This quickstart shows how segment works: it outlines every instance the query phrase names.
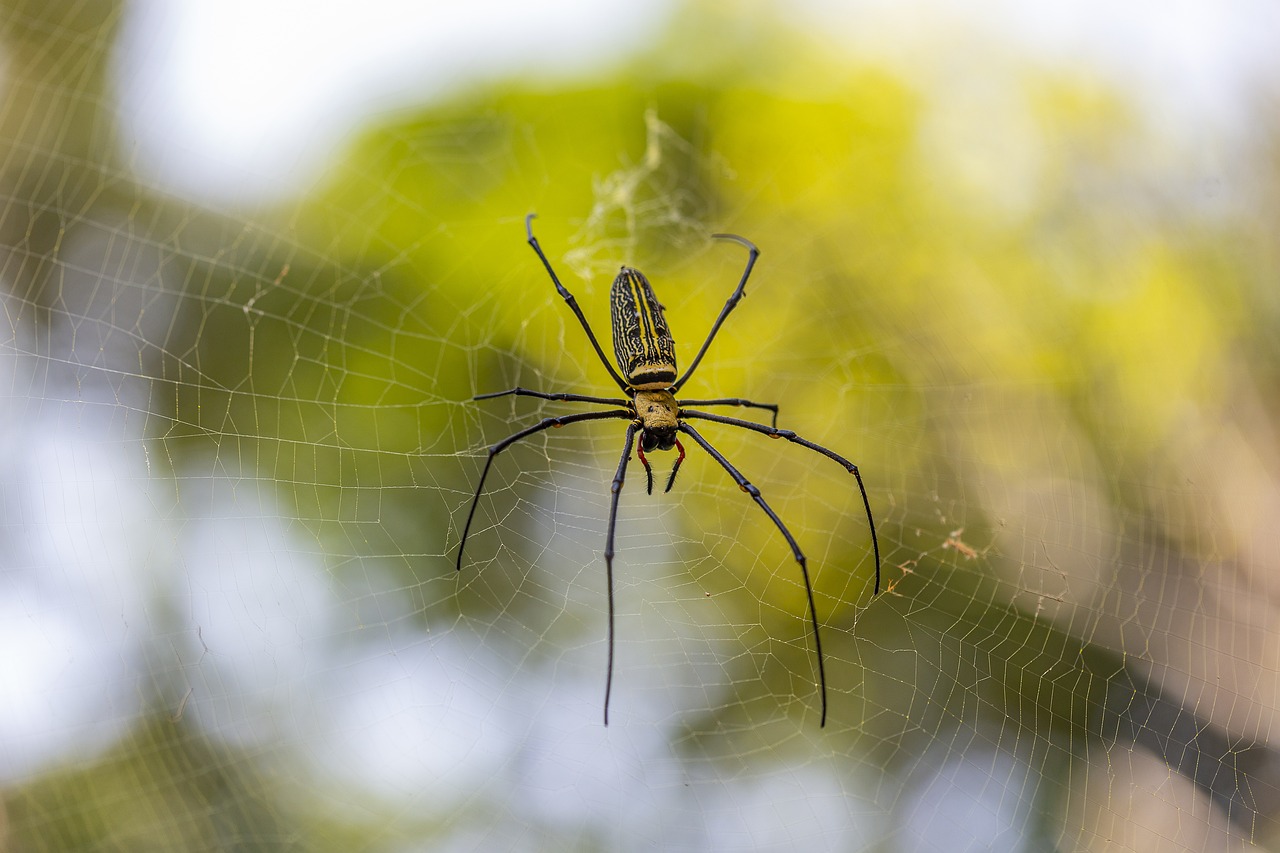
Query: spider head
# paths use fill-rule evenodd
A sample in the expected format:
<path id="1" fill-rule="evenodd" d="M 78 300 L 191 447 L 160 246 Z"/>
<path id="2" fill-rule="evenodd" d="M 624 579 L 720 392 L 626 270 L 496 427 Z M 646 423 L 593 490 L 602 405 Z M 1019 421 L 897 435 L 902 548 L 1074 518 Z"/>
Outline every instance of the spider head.
<path id="1" fill-rule="evenodd" d="M 671 450 L 675 447 L 676 439 L 676 430 L 672 428 L 660 428 L 658 429 L 646 429 L 642 431 L 640 439 L 641 448 L 646 452 L 651 452 L 655 450 Z"/>
<path id="2" fill-rule="evenodd" d="M 636 390 L 632 402 L 636 415 L 643 427 L 640 438 L 642 451 L 648 452 L 655 450 L 670 450 L 675 446 L 677 429 L 679 424 L 678 406 L 673 395 L 667 390 Z"/>

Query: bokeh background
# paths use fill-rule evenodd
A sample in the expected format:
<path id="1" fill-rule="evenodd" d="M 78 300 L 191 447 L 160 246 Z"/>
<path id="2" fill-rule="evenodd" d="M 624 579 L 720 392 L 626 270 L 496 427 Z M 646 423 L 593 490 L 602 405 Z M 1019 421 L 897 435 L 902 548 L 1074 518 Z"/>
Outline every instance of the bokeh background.
<path id="1" fill-rule="evenodd" d="M 1278 283 L 1280 16 L 1269 3 L 722 2 L 470 4 L 8 0 L 0 23 L 0 850 L 1211 850 L 1280 849 L 1280 566 L 1280 290 Z M 607 286 L 619 263 L 640 265 L 658 288 L 686 364 L 742 271 L 744 252 L 709 235 L 731 230 L 763 249 L 744 300 L 684 393 L 777 401 L 784 425 L 861 465 L 885 558 L 879 597 L 862 503 L 843 469 L 799 447 L 707 424 L 703 432 L 763 490 L 809 555 L 827 659 L 831 715 L 822 729 L 803 585 L 783 539 L 718 466 L 694 449 L 671 495 L 647 497 L 630 477 L 619 520 L 617 665 L 610 726 L 601 726 L 605 662 L 604 509 L 624 430 L 615 421 L 547 431 L 498 457 L 460 573 L 453 569 L 462 525 L 487 445 L 565 404 L 469 398 L 516 385 L 610 395 L 610 381 L 523 239 L 530 210 L 542 244 L 600 335 L 608 337 Z"/>

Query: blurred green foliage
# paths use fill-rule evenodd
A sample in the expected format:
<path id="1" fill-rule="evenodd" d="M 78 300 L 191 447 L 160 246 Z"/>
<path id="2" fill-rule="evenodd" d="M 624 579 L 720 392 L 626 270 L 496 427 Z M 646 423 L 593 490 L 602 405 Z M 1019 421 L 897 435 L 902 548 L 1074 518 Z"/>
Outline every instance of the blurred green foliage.
<path id="1" fill-rule="evenodd" d="M 249 475 L 279 483 L 299 518 L 333 549 L 336 576 L 363 555 L 389 556 L 405 587 L 448 576 L 483 446 L 512 430 L 504 409 L 470 406 L 470 395 L 520 383 L 600 395 L 612 389 L 523 239 L 523 215 L 535 210 L 541 242 L 602 336 L 610 265 L 635 262 L 652 274 L 686 359 L 737 279 L 742 252 L 709 239 L 723 229 L 748 236 L 764 251 L 743 303 L 686 394 L 780 400 L 785 425 L 858 461 L 870 489 L 885 556 L 886 594 L 871 604 L 869 542 L 851 481 L 798 449 L 724 436 L 725 452 L 797 518 L 804 546 L 821 559 L 814 579 L 827 640 L 834 721 L 827 734 L 890 768 L 958 720 L 1013 719 L 1065 755 L 1093 736 L 1090 704 L 1124 667 L 1108 634 L 1078 613 L 1117 618 L 1106 593 L 1126 566 L 1160 569 L 1112 549 L 1106 531 L 1134 531 L 1192 556 L 1234 557 L 1247 547 L 1231 501 L 1206 483 L 1205 449 L 1224 422 L 1245 446 L 1264 442 L 1276 420 L 1275 271 L 1247 214 L 1207 216 L 1182 198 L 1176 170 L 1145 168 L 1175 158 L 1121 97 L 1095 82 L 1028 66 L 1007 84 L 1021 110 L 1017 127 L 969 115 L 967 137 L 950 138 L 936 96 L 917 79 L 806 43 L 779 22 L 744 24 L 713 4 L 692 4 L 659 44 L 589 83 L 530 79 L 472 89 L 364 132 L 315 195 L 282 209 L 216 216 L 127 184 L 119 165 L 107 166 L 100 68 L 70 81 L 66 21 L 52 90 L 65 96 L 39 105 L 31 84 L 47 79 L 46 29 L 6 30 L 13 95 L 5 114 L 6 186 L 30 217 L 6 216 L 4 238 L 32 258 L 56 258 L 60 236 L 112 211 L 125 211 L 134 236 L 165 247 L 165 286 L 181 285 L 173 325 L 161 351 L 140 354 L 165 401 L 152 432 L 174 465 L 235 444 Z M 34 783 L 7 798 L 15 849 L 161 849 L 165 837 L 119 839 L 117 827 L 146 825 L 117 803 L 166 812 L 196 848 L 238 847 L 195 820 L 230 785 L 240 806 L 277 796 L 248 756 L 202 757 L 145 720 L 123 751 Z M 784 636 L 768 653 L 783 662 L 760 679 L 752 655 L 743 655 L 732 707 L 691 725 L 690 752 L 733 753 L 733 729 L 773 718 L 778 695 L 809 699 L 804 593 L 773 527 L 733 520 L 755 511 L 711 466 L 691 464 L 680 501 L 713 532 L 681 543 L 699 582 L 743 627 L 743 647 Z M 497 579 L 444 600 L 414 601 L 418 619 L 486 610 L 493 619 L 548 605 L 520 596 L 521 578 Z M 345 849 L 351 830 L 296 835 L 298 813 L 267 805 L 234 819 L 240 837 L 282 838 L 303 849 Z M 1056 543 L 1007 494 L 1026 483 L 1067 483 L 1080 502 L 1053 510 L 1080 520 Z M 58 272 L 39 264 L 7 271 L 27 305 L 59 310 Z M 1055 563 L 1063 588 L 1038 591 L 1027 580 L 1045 542 L 1072 550 L 1079 562 Z M 1033 165 L 998 181 L 1004 145 L 1029 147 Z M 596 460 L 602 496 L 618 449 L 602 438 Z M 528 481 L 485 498 L 505 518 Z M 115 793 L 141 780 L 155 788 L 138 801 Z M 43 163 L 40 180 L 15 174 L 14 162 Z M 109 45 L 111 14 L 91 43 Z"/>

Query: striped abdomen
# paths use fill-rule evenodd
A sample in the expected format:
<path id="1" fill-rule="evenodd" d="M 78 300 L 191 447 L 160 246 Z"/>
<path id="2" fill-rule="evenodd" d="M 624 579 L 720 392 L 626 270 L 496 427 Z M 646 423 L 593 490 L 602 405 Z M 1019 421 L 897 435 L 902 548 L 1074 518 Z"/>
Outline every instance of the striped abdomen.
<path id="1" fill-rule="evenodd" d="M 624 377 L 633 388 L 657 390 L 670 387 L 676 381 L 676 359 L 673 340 L 661 308 L 648 281 L 638 270 L 623 266 L 614 281 L 611 292 L 612 329 L 616 357 Z"/>

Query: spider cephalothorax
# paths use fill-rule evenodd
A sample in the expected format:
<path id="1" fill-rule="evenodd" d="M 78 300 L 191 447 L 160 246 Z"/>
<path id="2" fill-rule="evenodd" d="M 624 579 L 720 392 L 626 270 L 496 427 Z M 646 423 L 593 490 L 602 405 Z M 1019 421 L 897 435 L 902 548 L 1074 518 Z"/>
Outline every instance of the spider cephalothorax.
<path id="1" fill-rule="evenodd" d="M 697 419 L 742 428 L 807 447 L 841 464 L 857 481 L 868 520 L 875 559 L 875 593 L 879 592 L 881 563 L 876 532 L 867 494 L 857 467 L 845 458 L 776 425 L 778 406 L 737 398 L 676 401 L 676 395 L 695 370 L 725 320 L 745 294 L 745 286 L 760 252 L 750 241 L 736 235 L 718 234 L 712 236 L 735 241 L 749 250 L 748 260 L 736 291 L 729 297 L 690 366 L 677 378 L 675 345 L 662 308 L 645 276 L 631 267 L 622 267 L 611 288 L 611 312 L 614 349 L 621 375 L 609 362 L 573 295 L 562 285 L 531 230 L 532 213 L 525 219 L 527 240 L 544 265 L 557 290 L 578 319 L 597 355 L 626 399 L 605 398 L 569 393 L 549 393 L 520 388 L 476 396 L 476 400 L 508 396 L 525 396 L 554 401 L 593 403 L 613 407 L 604 411 L 585 412 L 544 419 L 491 446 L 469 510 L 458 551 L 457 568 L 461 569 L 463 552 L 483 486 L 495 456 L 515 442 L 546 429 L 585 421 L 615 418 L 628 420 L 621 459 L 611 487 L 611 499 L 604 554 L 608 587 L 608 657 L 604 712 L 606 726 L 612 682 L 614 642 L 614 608 L 612 570 L 618 501 L 630 456 L 638 434 L 637 454 L 647 473 L 647 490 L 652 494 L 653 474 L 645 453 L 660 449 L 679 451 L 666 486 L 669 492 L 686 453 L 676 434 L 684 433 L 705 450 L 763 510 L 785 538 L 802 572 L 812 623 L 822 702 L 821 725 L 826 725 L 827 691 L 819 625 L 806 559 L 789 530 L 762 497 L 760 492 L 686 420 Z M 770 425 L 688 409 L 685 405 L 729 405 L 769 410 L 773 414 Z"/>
<path id="2" fill-rule="evenodd" d="M 636 390 L 631 402 L 641 428 L 638 455 L 645 469 L 647 478 L 647 490 L 651 495 L 653 483 L 652 470 L 644 454 L 656 450 L 668 450 L 677 449 L 679 454 L 673 467 L 665 489 L 668 493 L 673 485 L 680 465 L 685 457 L 684 449 L 676 436 L 679 426 L 679 408 L 672 392 L 665 390 Z"/>

